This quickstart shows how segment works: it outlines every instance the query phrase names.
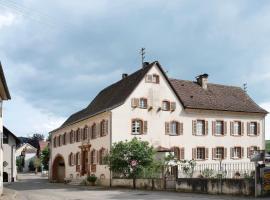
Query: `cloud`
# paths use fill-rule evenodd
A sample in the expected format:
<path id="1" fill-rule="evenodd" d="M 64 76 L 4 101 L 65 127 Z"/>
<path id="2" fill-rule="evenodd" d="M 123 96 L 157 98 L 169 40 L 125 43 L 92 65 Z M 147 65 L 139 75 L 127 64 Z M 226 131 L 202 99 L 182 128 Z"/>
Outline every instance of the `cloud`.
<path id="1" fill-rule="evenodd" d="M 5 13 L 1 13 L 0 16 L 0 29 L 6 27 L 6 26 L 10 26 L 14 23 L 16 18 L 14 14 L 10 12 L 3 12 Z"/>
<path id="2" fill-rule="evenodd" d="M 46 136 L 48 132 L 53 130 L 54 128 L 59 126 L 66 120 L 62 117 L 58 117 L 54 114 L 48 112 L 32 106 L 31 103 L 26 100 L 22 97 L 13 94 L 12 101 L 4 102 L 4 125 L 6 126 L 18 136 L 22 136 L 31 135 L 34 133 L 41 133 Z"/>
<path id="3" fill-rule="evenodd" d="M 48 113 L 56 118 L 64 118 L 88 105 L 99 91 L 110 84 L 120 79 L 122 73 L 130 73 L 140 68 L 140 58 L 139 51 L 140 47 L 146 47 L 146 61 L 158 60 L 169 73 L 170 77 L 193 80 L 196 75 L 206 72 L 210 74 L 210 82 L 241 86 L 246 82 L 248 83 L 248 92 L 257 103 L 270 102 L 270 93 L 261 87 L 270 87 L 269 75 L 270 33 L 270 3 L 266 1 L 218 1 L 210 0 L 206 1 L 176 0 L 165 1 L 159 0 L 128 0 L 72 1 L 54 0 L 40 1 L 0 1 L 0 6 L 4 4 L 4 10 L 0 15 L 0 56 L 6 75 L 11 94 L 21 98 L 47 120 Z M 17 100 L 11 100 L 8 105 L 18 104 Z M 13 109 L 11 115 L 17 114 Z"/>

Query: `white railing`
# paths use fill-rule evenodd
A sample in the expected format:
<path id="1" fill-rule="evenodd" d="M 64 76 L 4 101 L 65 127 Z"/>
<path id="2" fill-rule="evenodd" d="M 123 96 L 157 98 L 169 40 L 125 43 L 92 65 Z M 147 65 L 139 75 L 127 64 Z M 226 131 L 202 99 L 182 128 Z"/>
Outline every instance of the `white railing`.
<path id="1" fill-rule="evenodd" d="M 218 163 L 207 163 L 203 164 L 197 163 L 193 169 L 193 174 L 192 172 L 192 168 L 186 164 L 178 164 L 178 178 L 185 178 L 190 177 L 195 178 L 202 177 L 213 178 L 217 177 L 228 178 L 247 177 L 251 176 L 255 169 L 255 167 L 254 163 L 249 162 L 243 163 L 221 163 L 221 164 L 217 162 Z"/>

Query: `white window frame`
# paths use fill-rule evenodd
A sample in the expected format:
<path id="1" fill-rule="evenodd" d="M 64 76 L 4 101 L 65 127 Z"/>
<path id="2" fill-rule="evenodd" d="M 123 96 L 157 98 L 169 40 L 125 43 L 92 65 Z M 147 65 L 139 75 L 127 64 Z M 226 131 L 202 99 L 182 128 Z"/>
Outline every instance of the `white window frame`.
<path id="1" fill-rule="evenodd" d="M 162 110 L 165 111 L 169 111 L 170 109 L 170 101 L 164 100 L 162 102 Z"/>
<path id="2" fill-rule="evenodd" d="M 224 122 L 219 120 L 217 120 L 216 123 L 215 131 L 215 135 L 219 136 L 224 135 Z M 220 130 L 220 134 L 219 132 Z"/>
<path id="3" fill-rule="evenodd" d="M 218 159 L 224 159 L 225 152 L 224 147 L 216 147 L 216 153 L 215 157 Z M 219 152 L 220 151 L 222 152 Z"/>
<path id="4" fill-rule="evenodd" d="M 138 135 L 142 134 L 142 130 L 143 126 L 142 120 L 137 119 L 133 119 L 135 120 L 132 120 L 132 135 Z"/>
<path id="5" fill-rule="evenodd" d="M 173 121 L 171 122 L 170 123 L 170 135 L 178 135 L 178 126 L 177 128 L 178 122 L 174 121 Z"/>
<path id="6" fill-rule="evenodd" d="M 204 147 L 197 147 L 196 150 L 196 159 L 199 160 L 204 160 L 207 158 L 205 156 L 206 152 L 206 148 Z"/>
<path id="7" fill-rule="evenodd" d="M 139 101 L 139 107 L 143 109 L 146 109 L 147 107 L 147 99 L 145 98 L 140 98 Z"/>
<path id="8" fill-rule="evenodd" d="M 250 122 L 250 135 L 254 136 L 258 135 L 257 129 L 258 125 L 257 122 Z"/>
<path id="9" fill-rule="evenodd" d="M 242 151 L 241 147 L 233 147 L 233 154 L 232 158 L 235 159 L 240 159 L 241 157 L 242 152 L 240 151 Z"/>
<path id="10" fill-rule="evenodd" d="M 205 120 L 196 120 L 196 134 L 197 136 L 201 136 L 205 135 Z"/>
<path id="11" fill-rule="evenodd" d="M 233 135 L 236 136 L 240 136 L 241 134 L 241 130 L 242 132 L 241 127 L 241 122 L 240 121 L 236 121 L 234 122 L 233 123 Z"/>

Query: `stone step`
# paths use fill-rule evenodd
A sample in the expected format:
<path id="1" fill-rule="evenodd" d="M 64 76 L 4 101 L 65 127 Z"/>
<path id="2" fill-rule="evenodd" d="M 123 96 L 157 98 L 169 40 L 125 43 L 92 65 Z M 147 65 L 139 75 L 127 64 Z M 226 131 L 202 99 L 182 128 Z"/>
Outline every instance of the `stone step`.
<path id="1" fill-rule="evenodd" d="M 73 179 L 67 184 L 74 185 L 80 185 L 82 183 L 83 179 Z"/>

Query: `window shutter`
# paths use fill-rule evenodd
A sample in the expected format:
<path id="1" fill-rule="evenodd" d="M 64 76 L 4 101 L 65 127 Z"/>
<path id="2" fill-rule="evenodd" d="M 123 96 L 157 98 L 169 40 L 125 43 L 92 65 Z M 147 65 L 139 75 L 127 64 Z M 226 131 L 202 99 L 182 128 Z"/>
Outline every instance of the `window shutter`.
<path id="1" fill-rule="evenodd" d="M 92 126 L 90 126 L 89 129 L 89 138 L 92 139 L 93 139 L 92 130 Z"/>
<path id="2" fill-rule="evenodd" d="M 257 122 L 257 136 L 261 135 L 260 134 L 260 124 L 261 123 Z"/>
<path id="3" fill-rule="evenodd" d="M 105 120 L 104 124 L 105 128 L 105 135 L 108 135 L 108 120 Z"/>
<path id="4" fill-rule="evenodd" d="M 241 136 L 245 135 L 244 134 L 244 122 L 241 122 Z"/>
<path id="5" fill-rule="evenodd" d="M 100 137 L 101 136 L 100 133 L 101 135 L 100 127 L 101 129 L 100 123 L 96 123 L 96 138 Z"/>
<path id="6" fill-rule="evenodd" d="M 192 159 L 195 160 L 196 160 L 196 148 L 192 148 Z"/>
<path id="7" fill-rule="evenodd" d="M 160 79 L 158 75 L 156 77 L 156 83 L 159 84 L 160 83 Z"/>
<path id="8" fill-rule="evenodd" d="M 223 121 L 223 127 L 224 125 L 223 130 L 224 128 L 223 132 L 224 130 L 224 135 L 227 135 L 227 122 L 225 121 Z"/>
<path id="9" fill-rule="evenodd" d="M 84 138 L 84 128 L 81 128 L 80 131 L 81 135 L 80 133 L 81 137 L 81 142 Z"/>
<path id="10" fill-rule="evenodd" d="M 216 122 L 214 121 L 212 121 L 212 135 L 215 135 L 216 133 Z"/>
<path id="11" fill-rule="evenodd" d="M 208 127 L 208 121 L 207 120 L 203 121 L 205 122 L 205 135 L 208 135 L 209 130 Z"/>
<path id="12" fill-rule="evenodd" d="M 139 107 L 139 98 L 135 98 L 135 106 L 138 107 Z"/>
<path id="13" fill-rule="evenodd" d="M 227 148 L 224 148 L 224 159 L 227 159 Z"/>
<path id="14" fill-rule="evenodd" d="M 205 148 L 205 159 L 208 160 L 209 156 L 209 149 L 207 148 Z"/>
<path id="15" fill-rule="evenodd" d="M 234 135 L 234 122 L 230 122 L 230 134 L 231 136 Z"/>
<path id="16" fill-rule="evenodd" d="M 251 157 L 250 156 L 250 147 L 247 147 L 247 158 Z"/>
<path id="17" fill-rule="evenodd" d="M 183 123 L 179 123 L 179 124 L 180 133 L 178 134 L 183 135 Z"/>
<path id="18" fill-rule="evenodd" d="M 143 121 L 143 134 L 147 134 L 148 129 L 148 125 L 147 121 Z"/>
<path id="19" fill-rule="evenodd" d="M 171 103 L 170 107 L 171 111 L 175 111 L 176 107 L 176 102 L 171 102 L 170 105 Z"/>
<path id="20" fill-rule="evenodd" d="M 146 75 L 145 80 L 145 81 L 149 83 L 152 82 L 152 75 Z"/>
<path id="21" fill-rule="evenodd" d="M 180 148 L 180 160 L 184 160 L 185 158 L 185 153 L 184 148 Z"/>
<path id="22" fill-rule="evenodd" d="M 99 151 L 97 149 L 96 154 L 96 158 L 95 163 L 98 164 L 99 162 Z"/>
<path id="23" fill-rule="evenodd" d="M 232 160 L 233 156 L 233 152 L 234 148 L 232 146 L 230 149 L 230 157 Z"/>
<path id="24" fill-rule="evenodd" d="M 169 122 L 165 122 L 165 135 L 169 135 L 170 131 L 170 123 Z"/>
<path id="25" fill-rule="evenodd" d="M 192 120 L 192 134 L 195 135 L 196 135 L 196 120 Z"/>
<path id="26" fill-rule="evenodd" d="M 136 107 L 136 100 L 137 99 L 133 98 L 131 100 L 131 107 L 134 108 Z"/>
<path id="27" fill-rule="evenodd" d="M 249 137 L 250 133 L 250 122 L 247 122 L 247 134 Z"/>
<path id="28" fill-rule="evenodd" d="M 241 158 L 245 157 L 244 156 L 244 149 L 245 148 L 241 147 Z"/>
<path id="29" fill-rule="evenodd" d="M 216 148 L 212 148 L 212 160 L 215 160 L 215 156 Z"/>

